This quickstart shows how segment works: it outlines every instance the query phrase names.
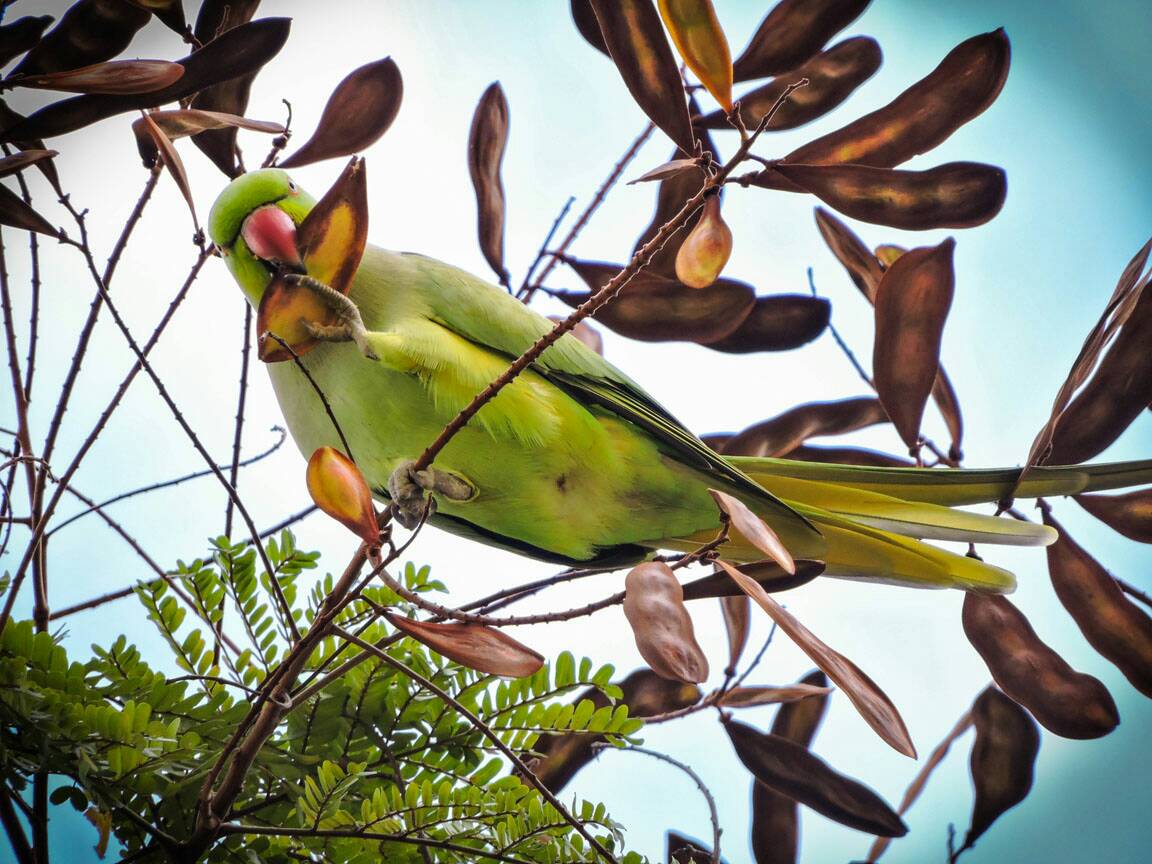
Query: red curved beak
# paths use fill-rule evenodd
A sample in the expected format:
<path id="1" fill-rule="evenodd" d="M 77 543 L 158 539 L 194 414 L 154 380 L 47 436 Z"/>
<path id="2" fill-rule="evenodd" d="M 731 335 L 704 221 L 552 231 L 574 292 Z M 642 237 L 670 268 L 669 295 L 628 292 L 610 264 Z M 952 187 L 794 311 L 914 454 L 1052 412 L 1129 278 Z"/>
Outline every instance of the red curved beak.
<path id="1" fill-rule="evenodd" d="M 298 267 L 303 265 L 296 243 L 297 234 L 295 225 L 290 216 L 274 204 L 269 204 L 255 210 L 244 221 L 241 231 L 242 236 L 249 249 L 254 255 L 263 260 Z"/>

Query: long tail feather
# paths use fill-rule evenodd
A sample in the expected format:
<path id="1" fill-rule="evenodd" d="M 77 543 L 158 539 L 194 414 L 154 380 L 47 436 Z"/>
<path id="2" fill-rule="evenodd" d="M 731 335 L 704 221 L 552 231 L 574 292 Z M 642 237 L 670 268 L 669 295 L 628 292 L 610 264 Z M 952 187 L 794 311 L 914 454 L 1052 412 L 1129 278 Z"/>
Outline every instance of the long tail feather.
<path id="1" fill-rule="evenodd" d="M 861 467 L 755 457 L 729 457 L 733 465 L 771 488 L 771 478 L 776 477 L 840 484 L 905 500 L 952 506 L 994 502 L 1009 493 L 1019 474 L 1019 469 L 983 469 L 969 470 Z M 1021 498 L 1077 494 L 1152 483 L 1152 459 L 1117 463 L 1037 468 L 1031 470 L 1015 494 Z"/>

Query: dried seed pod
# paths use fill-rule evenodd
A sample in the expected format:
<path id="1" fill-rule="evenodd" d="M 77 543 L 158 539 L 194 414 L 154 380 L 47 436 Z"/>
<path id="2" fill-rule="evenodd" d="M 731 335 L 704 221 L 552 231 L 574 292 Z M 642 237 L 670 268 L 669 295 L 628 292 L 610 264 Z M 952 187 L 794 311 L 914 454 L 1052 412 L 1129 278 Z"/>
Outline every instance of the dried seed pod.
<path id="1" fill-rule="evenodd" d="M 504 263 L 505 217 L 505 195 L 501 177 L 501 165 L 507 144 L 509 125 L 509 110 L 506 98 L 499 82 L 493 82 L 484 92 L 473 114 L 468 147 L 468 165 L 477 203 L 477 232 L 482 253 L 502 284 L 508 286 L 510 277 Z"/>
<path id="2" fill-rule="evenodd" d="M 754 307 L 738 328 L 722 339 L 704 345 L 711 350 L 739 354 L 764 351 L 781 351 L 792 350 L 810 342 L 823 333 L 830 321 L 831 305 L 827 299 L 808 295 L 774 295 L 756 298 Z"/>
<path id="3" fill-rule="evenodd" d="M 832 688 L 824 686 L 815 686 L 801 683 L 787 686 L 745 686 L 735 687 L 725 692 L 719 703 L 725 707 L 732 708 L 754 707 L 771 704 L 786 704 L 826 696 L 832 692 Z"/>
<path id="4" fill-rule="evenodd" d="M 1075 496 L 1075 500 L 1088 512 L 1118 532 L 1131 539 L 1144 543 L 1152 543 L 1152 489 L 1143 489 L 1128 493 L 1117 495 L 1087 494 Z"/>
<path id="5" fill-rule="evenodd" d="M 1041 725 L 1060 736 L 1077 739 L 1099 738 L 1111 732 L 1120 721 L 1114 701 L 1106 688 L 1097 678 L 1076 671 L 1050 647 L 1041 641 L 1023 614 L 1005 596 L 968 593 L 964 600 L 962 621 L 966 636 L 984 660 L 996 683 L 1006 694 L 1029 710 Z"/>
<path id="6" fill-rule="evenodd" d="M 831 213 L 820 207 L 816 207 L 814 212 L 818 230 L 830 250 L 845 269 L 858 289 L 870 302 L 874 303 L 876 290 L 884 271 L 881 264 L 869 249 L 851 229 Z"/>
<path id="7" fill-rule="evenodd" d="M 666 39 L 660 17 L 651 0 L 591 0 L 591 4 L 610 55 L 633 98 L 656 126 L 663 130 L 686 155 L 694 156 L 695 142 L 678 66 Z"/>
<path id="8" fill-rule="evenodd" d="M 890 454 L 863 448 L 845 447 L 829 447 L 802 445 L 786 453 L 783 457 L 800 461 L 873 467 L 914 467 L 914 463 L 907 459 Z"/>
<path id="9" fill-rule="evenodd" d="M 385 611 L 384 617 L 402 632 L 457 663 L 487 674 L 520 678 L 532 675 L 543 666 L 544 657 L 496 628 L 470 623 L 443 623 L 419 621 Z"/>
<path id="10" fill-rule="evenodd" d="M 314 451 L 308 463 L 306 475 L 308 490 L 313 500 L 322 511 L 343 524 L 369 544 L 379 542 L 379 531 L 370 488 L 357 466 L 346 455 L 331 447 L 321 447 Z"/>
<path id="11" fill-rule="evenodd" d="M 766 129 L 779 131 L 796 128 L 823 116 L 845 101 L 855 90 L 875 73 L 881 64 L 882 56 L 878 43 L 870 37 L 855 37 L 841 42 L 802 65 L 739 97 L 741 119 L 748 128 L 755 128 L 789 87 L 801 79 L 807 79 L 809 84 L 793 91 L 768 122 Z M 730 128 L 724 111 L 716 111 L 693 119 L 697 128 L 718 129 Z"/>
<path id="12" fill-rule="evenodd" d="M 1003 206 L 1007 189 L 1006 175 L 1002 168 L 973 162 L 953 162 L 922 171 L 901 170 L 853 164 L 819 165 L 784 162 L 777 165 L 774 170 L 805 191 L 814 194 L 827 204 L 847 216 L 864 221 L 907 230 L 928 230 L 938 228 L 968 228 L 983 224 L 993 218 Z"/>
<path id="13" fill-rule="evenodd" d="M 753 546 L 766 555 L 790 575 L 795 575 L 797 569 L 793 558 L 774 531 L 742 502 L 733 496 L 716 489 L 708 489 L 719 508 L 730 520 L 731 527 Z"/>
<path id="14" fill-rule="evenodd" d="M 58 239 L 61 235 L 60 231 L 29 205 L 20 197 L 4 186 L 0 186 L 0 224 L 6 225 L 25 230 L 38 232 Z"/>
<path id="15" fill-rule="evenodd" d="M 747 596 L 730 596 L 718 598 L 720 603 L 730 652 L 727 666 L 725 670 L 725 675 L 734 675 L 736 668 L 747 642 L 750 628 L 750 602 Z"/>
<path id="16" fill-rule="evenodd" d="M 734 436 L 725 445 L 722 452 L 727 455 L 766 457 L 783 457 L 812 437 L 844 434 L 888 421 L 888 417 L 878 399 L 866 397 L 826 402 L 807 403 L 793 408 L 773 418 L 753 425 Z"/>
<path id="17" fill-rule="evenodd" d="M 787 573 L 776 561 L 768 560 L 740 564 L 738 569 L 770 593 L 775 593 L 793 589 L 812 581 L 825 570 L 825 562 L 813 559 L 793 559 L 797 571 L 793 574 Z M 745 594 L 724 569 L 718 567 L 713 574 L 696 579 L 683 585 L 685 601 L 713 597 L 736 597 Z"/>
<path id="18" fill-rule="evenodd" d="M 794 69 L 818 52 L 825 43 L 859 16 L 870 0 L 781 0 L 767 15 L 734 65 L 735 80 L 740 81 L 776 75 Z"/>
<path id="19" fill-rule="evenodd" d="M 390 57 L 354 69 L 338 84 L 329 97 L 313 135 L 298 149 L 279 164 L 287 169 L 320 161 L 360 153 L 377 140 L 388 130 L 398 113 L 403 98 L 403 81 L 398 66 Z"/>
<path id="20" fill-rule="evenodd" d="M 661 562 L 645 562 L 633 568 L 625 578 L 626 595 L 623 604 L 623 611 L 632 628 L 639 652 L 653 670 L 664 677 L 689 683 L 703 682 L 708 676 L 708 661 L 696 641 L 691 618 L 684 604 L 684 592 L 671 568 Z"/>
<path id="21" fill-rule="evenodd" d="M 609 53 L 600 30 L 600 26 L 591 5 L 590 0 L 571 0 L 570 5 L 571 14 L 574 22 L 579 32 L 590 45 L 608 57 Z"/>
<path id="22" fill-rule="evenodd" d="M 914 249 L 902 256 L 885 272 L 877 290 L 875 305 L 876 334 L 874 343 L 873 366 L 875 384 L 880 400 L 904 442 L 910 449 L 918 446 L 920 426 L 925 405 L 937 378 L 941 340 L 954 289 L 953 256 L 954 240 L 948 238 L 937 246 Z"/>
<path id="23" fill-rule="evenodd" d="M 993 687 L 988 687 L 976 700 L 971 710 L 975 731 L 975 740 L 971 754 L 970 767 L 975 793 L 971 823 L 960 851 L 971 848 L 979 837 L 1004 813 L 1019 803 L 1028 795 L 1033 783 L 1034 768 L 1040 745 L 1040 733 L 1033 718 L 1015 702 Z"/>
<path id="24" fill-rule="evenodd" d="M 697 289 L 707 288 L 717 280 L 732 252 L 732 233 L 721 216 L 719 195 L 711 195 L 705 199 L 700 219 L 685 239 L 677 254 L 675 262 L 675 272 L 681 283 Z"/>
<path id="25" fill-rule="evenodd" d="M 1057 596 L 1093 648 L 1117 667 L 1137 689 L 1152 698 L 1152 618 L 1127 598 L 1111 574 L 1082 547 L 1073 540 L 1047 509 L 1043 509 L 1043 522 L 1059 532 L 1059 539 L 1047 548 L 1049 574 Z"/>
<path id="26" fill-rule="evenodd" d="M 900 817 L 872 790 L 860 783 L 837 772 L 803 746 L 778 735 L 761 733 L 746 724 L 728 720 L 724 725 L 739 759 L 758 780 L 773 789 L 844 825 L 884 836 L 903 836 L 908 830 Z"/>
<path id="27" fill-rule="evenodd" d="M 33 48 L 40 40 L 43 33 L 54 19 L 49 15 L 43 15 L 34 17 L 29 16 L 18 19 L 10 24 L 0 26 L 0 68 L 17 56 Z"/>
<path id="28" fill-rule="evenodd" d="M 150 19 L 149 13 L 122 0 L 81 0 L 71 5 L 53 29 L 44 36 L 12 71 L 13 76 L 72 69 L 111 59 L 126 49 L 135 35 Z"/>

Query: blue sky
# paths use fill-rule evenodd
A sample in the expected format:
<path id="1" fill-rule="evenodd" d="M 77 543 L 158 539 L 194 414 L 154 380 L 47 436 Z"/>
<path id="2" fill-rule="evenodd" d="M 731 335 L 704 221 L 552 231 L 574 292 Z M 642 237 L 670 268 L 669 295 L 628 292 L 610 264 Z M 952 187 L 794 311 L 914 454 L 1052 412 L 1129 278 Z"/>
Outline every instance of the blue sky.
<path id="1" fill-rule="evenodd" d="M 1152 18 L 1139 0 L 1100 3 L 878 0 L 843 35 L 872 34 L 885 50 L 882 70 L 833 115 L 803 129 L 768 139 L 759 152 L 774 157 L 881 104 L 932 69 L 951 47 L 971 35 L 1004 26 L 1013 42 L 1013 68 L 1002 96 L 989 111 L 910 167 L 967 159 L 1001 164 L 1009 175 L 1008 204 L 992 224 L 957 233 L 957 292 L 942 351 L 966 413 L 968 465 L 1011 465 L 1021 461 L 1077 351 L 1127 261 L 1152 231 L 1152 176 L 1145 161 L 1152 128 L 1152 81 L 1146 61 Z M 517 279 L 568 195 L 581 207 L 645 122 L 610 63 L 580 40 L 561 1 L 341 3 L 266 2 L 264 13 L 296 17 L 290 42 L 256 84 L 250 116 L 280 120 L 282 97 L 293 101 L 299 138 L 311 131 L 331 87 L 352 67 L 391 53 L 404 73 L 406 96 L 396 125 L 368 154 L 373 243 L 417 250 L 488 275 L 474 238 L 474 206 L 463 154 L 473 105 L 490 80 L 502 81 L 513 118 L 504 175 L 509 205 L 507 259 Z M 1086 645 L 1051 593 L 1041 551 L 1019 550 L 993 556 L 1019 574 L 1017 600 L 1042 635 L 1077 667 L 1105 679 L 1119 704 L 1123 725 L 1104 741 L 1075 743 L 1044 735 L 1034 794 L 993 828 L 965 860 L 979 862 L 1137 861 L 1149 845 L 1150 705 Z M 824 580 L 787 595 L 789 607 L 817 633 L 863 666 L 899 705 L 922 754 L 930 751 L 989 678 L 959 629 L 960 594 L 913 591 Z M 692 345 L 641 345 L 606 333 L 606 354 L 697 432 L 738 429 L 803 401 L 861 395 L 861 384 L 829 338 L 787 355 L 721 356 Z M 812 198 L 734 189 L 724 203 L 736 244 L 728 272 L 767 293 L 804 291 L 809 265 L 846 339 L 866 358 L 871 348 L 870 312 L 820 241 L 812 222 Z M 156 359 L 191 422 L 222 462 L 230 450 L 242 305 L 223 267 L 212 262 Z M 667 827 L 708 837 L 706 810 L 690 780 L 640 755 L 607 754 L 567 791 L 604 801 L 629 830 L 631 844 L 657 859 Z M 140 381 L 76 481 L 82 490 L 109 493 L 200 467 L 146 382 Z M 51 143 L 77 203 L 92 208 L 94 244 L 108 250 L 144 179 L 125 117 Z M 114 288 L 135 329 L 148 332 L 193 258 L 190 222 L 175 187 L 165 177 Z M 723 813 L 725 855 L 732 863 L 747 861 L 748 781 L 712 716 L 653 728 L 646 742 L 692 764 L 711 786 Z M 197 556 L 222 524 L 224 495 L 207 480 L 125 506 L 117 512 L 161 562 Z M 61 606 L 132 582 L 141 571 L 129 552 L 91 518 L 53 541 L 52 605 Z M 892 845 L 885 862 L 941 861 L 949 821 L 962 833 L 972 805 L 966 764 L 970 738 L 961 741 L 908 818 L 912 834 Z M 896 802 L 917 767 L 877 740 L 839 694 L 814 747 L 821 756 Z M 33 418 L 43 425 L 90 297 L 74 261 L 57 255 L 45 265 L 46 331 Z M 550 572 L 549 568 L 432 532 L 410 552 L 463 598 Z M 516 635 L 548 655 L 568 648 L 628 670 L 640 663 L 622 615 L 611 612 L 594 621 L 524 630 Z M 650 216 L 652 188 L 619 187 L 572 250 L 580 257 L 622 260 Z M 302 460 L 291 446 L 243 476 L 241 487 L 262 525 L 306 504 Z M 75 446 L 130 362 L 120 338 L 109 325 L 98 332 L 62 451 Z M 1058 501 L 1062 522 L 1117 574 L 1140 583 L 1152 555 Z M 123 627 L 147 650 L 160 648 L 132 600 L 68 621 L 68 648 L 77 654 Z M 865 854 L 870 838 L 805 812 L 802 861 L 846 861 Z M 245 442 L 251 453 L 271 442 L 279 414 L 269 387 L 257 369 Z M 354 545 L 340 527 L 312 519 L 298 531 L 301 546 L 322 549 L 334 570 Z M 755 683 L 786 683 L 811 667 L 782 637 L 768 651 Z M 738 52 L 766 10 L 761 3 L 717 1 L 718 15 Z M 182 147 L 203 216 L 222 184 L 220 176 L 192 147 Z M 726 648 L 718 609 L 693 610 L 702 643 L 718 671 Z M 1148 457 L 1152 423 L 1146 415 L 1105 455 L 1110 459 Z M 613 576 L 557 593 L 533 608 L 562 608 L 614 589 Z M 865 242 L 927 245 L 946 236 L 856 225 Z M 90 858 L 91 829 L 64 823 L 56 842 L 76 863 Z M 153 24 L 137 44 L 140 55 L 182 54 L 171 34 Z M 318 194 L 336 177 L 339 162 L 299 170 L 300 182 Z M 665 160 L 671 146 L 661 139 L 644 147 L 631 175 Z M 854 440 L 894 451 L 899 445 L 891 430 L 872 430 Z M 772 714 L 757 708 L 744 718 L 765 727 Z M 576 277 L 561 272 L 551 284 L 576 288 Z M 267 142 L 245 137 L 251 161 Z M 927 432 L 942 439 L 941 423 L 930 416 Z M 27 265 L 9 261 L 18 285 Z"/>

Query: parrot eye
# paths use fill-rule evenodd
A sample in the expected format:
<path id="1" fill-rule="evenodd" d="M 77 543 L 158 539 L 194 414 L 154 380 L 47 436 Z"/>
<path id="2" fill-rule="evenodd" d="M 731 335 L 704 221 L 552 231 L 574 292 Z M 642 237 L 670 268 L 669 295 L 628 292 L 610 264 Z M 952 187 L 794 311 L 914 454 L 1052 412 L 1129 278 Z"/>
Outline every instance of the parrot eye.
<path id="1" fill-rule="evenodd" d="M 288 188 L 290 192 L 295 193 L 297 190 L 297 185 L 292 181 L 288 181 Z"/>

